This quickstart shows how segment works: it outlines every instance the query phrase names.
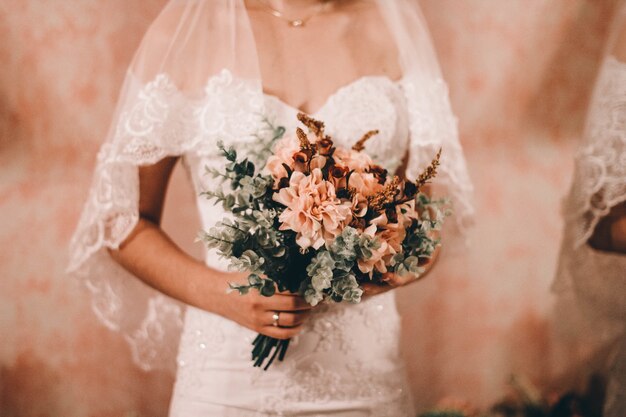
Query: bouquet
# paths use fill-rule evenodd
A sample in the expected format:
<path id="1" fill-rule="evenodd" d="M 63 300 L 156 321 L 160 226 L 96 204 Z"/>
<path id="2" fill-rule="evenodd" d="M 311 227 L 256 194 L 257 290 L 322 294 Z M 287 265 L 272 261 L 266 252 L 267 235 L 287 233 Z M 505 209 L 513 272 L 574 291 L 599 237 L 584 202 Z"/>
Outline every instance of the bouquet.
<path id="1" fill-rule="evenodd" d="M 230 289 L 243 295 L 255 289 L 268 298 L 278 291 L 298 293 L 314 306 L 321 302 L 342 302 L 357 303 L 361 301 L 363 283 L 383 283 L 383 274 L 388 273 L 420 275 L 423 271 L 422 266 L 440 243 L 433 232 L 442 227 L 444 201 L 431 199 L 419 190 L 436 175 L 441 150 L 415 182 L 392 176 L 363 152 L 367 140 L 379 132 L 370 130 L 349 149 L 334 145 L 333 139 L 324 133 L 324 123 L 301 113 L 297 118 L 307 129 L 297 128 L 294 135 L 285 135 L 284 127 L 275 127 L 268 122 L 270 137 L 257 136 L 262 150 L 252 152 L 258 160 L 256 164 L 249 158 L 239 159 L 235 149 L 218 144 L 226 163 L 223 170 L 207 169 L 208 174 L 221 178 L 230 186 L 230 191 L 219 190 L 203 192 L 204 196 L 221 204 L 226 212 L 232 215 L 200 235 L 200 239 L 230 261 L 230 269 L 249 273 L 246 283 L 230 283 Z M 276 357 L 283 360 L 290 340 L 279 340 L 259 334 L 253 343 L 252 358 L 255 366 L 268 368 Z"/>

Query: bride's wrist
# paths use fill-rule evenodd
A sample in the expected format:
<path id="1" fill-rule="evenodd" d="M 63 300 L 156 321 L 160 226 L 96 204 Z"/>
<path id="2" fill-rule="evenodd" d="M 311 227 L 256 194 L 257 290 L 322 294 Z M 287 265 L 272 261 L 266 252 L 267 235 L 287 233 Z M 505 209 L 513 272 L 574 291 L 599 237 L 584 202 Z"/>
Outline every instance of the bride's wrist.
<path id="1" fill-rule="evenodd" d="M 222 315 L 227 301 L 228 291 L 230 282 L 239 282 L 247 275 L 240 273 L 227 272 L 208 267 L 202 263 L 201 268 L 193 279 L 192 279 L 188 288 L 188 296 L 190 300 L 189 304 L 199 308 L 213 313 Z"/>

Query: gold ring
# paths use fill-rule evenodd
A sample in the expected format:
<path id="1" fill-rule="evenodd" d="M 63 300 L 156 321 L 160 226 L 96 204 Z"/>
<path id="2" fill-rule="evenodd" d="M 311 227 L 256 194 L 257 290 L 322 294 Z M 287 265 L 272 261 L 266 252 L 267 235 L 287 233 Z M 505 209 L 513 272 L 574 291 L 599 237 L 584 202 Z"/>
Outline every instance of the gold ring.
<path id="1" fill-rule="evenodd" d="M 275 327 L 277 327 L 279 326 L 278 322 L 279 320 L 279 316 L 280 312 L 274 312 L 274 313 L 272 317 L 273 321 L 272 325 Z"/>

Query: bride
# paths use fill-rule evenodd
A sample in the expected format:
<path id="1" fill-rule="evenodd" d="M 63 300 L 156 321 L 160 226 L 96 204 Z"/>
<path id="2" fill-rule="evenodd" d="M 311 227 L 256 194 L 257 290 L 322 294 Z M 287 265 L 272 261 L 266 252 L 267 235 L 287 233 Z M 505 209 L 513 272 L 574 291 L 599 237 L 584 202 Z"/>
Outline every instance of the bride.
<path id="1" fill-rule="evenodd" d="M 204 174 L 206 167 L 221 168 L 216 143 L 221 140 L 245 155 L 268 120 L 293 132 L 299 110 L 326 122 L 327 132 L 344 147 L 369 130 L 377 129 L 381 132 L 367 143 L 366 152 L 389 170 L 414 179 L 441 147 L 444 152 L 436 184 L 453 201 L 455 214 L 444 240 L 461 233 L 472 211 L 468 202 L 471 188 L 445 88 L 420 10 L 412 0 L 385 1 L 381 0 L 170 0 L 148 31 L 130 66 L 108 139 L 100 151 L 91 191 L 72 242 L 70 270 L 79 275 L 94 295 L 94 311 L 107 326 L 124 334 L 138 365 L 145 369 L 171 366 L 178 346 L 176 382 L 170 412 L 170 416 L 410 416 L 414 415 L 398 345 L 399 319 L 392 289 L 416 280 L 393 275 L 386 286 L 368 286 L 364 301 L 358 305 L 324 304 L 313 309 L 297 295 L 281 294 L 268 298 L 253 294 L 242 297 L 227 293 L 228 283 L 241 281 L 246 275 L 230 272 L 214 252 L 208 251 L 202 263 L 180 250 L 159 226 L 169 176 L 178 160 L 185 165 L 197 193 L 220 186 Z M 251 367 L 250 344 L 257 332 L 276 338 L 293 340 L 285 359 L 265 371 Z M 223 210 L 198 196 L 197 205 L 204 230 L 224 216 Z"/>

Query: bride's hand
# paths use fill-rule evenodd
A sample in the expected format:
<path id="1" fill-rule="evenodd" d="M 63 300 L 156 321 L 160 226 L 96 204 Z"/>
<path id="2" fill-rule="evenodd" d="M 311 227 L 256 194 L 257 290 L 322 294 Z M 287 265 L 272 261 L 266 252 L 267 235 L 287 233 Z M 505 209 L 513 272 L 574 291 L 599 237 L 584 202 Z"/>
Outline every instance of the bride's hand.
<path id="1" fill-rule="evenodd" d="M 313 307 L 305 301 L 303 297 L 287 292 L 278 292 L 270 297 L 263 296 L 255 290 L 241 296 L 237 292 L 225 293 L 220 314 L 223 316 L 258 333 L 278 339 L 288 339 L 294 337 L 302 330 L 302 326 L 309 316 Z M 239 276 L 229 282 L 242 281 Z M 278 315 L 277 327 L 275 324 L 274 314 Z"/>
<path id="2" fill-rule="evenodd" d="M 421 275 L 417 276 L 411 274 L 401 275 L 393 273 L 387 273 L 383 275 L 383 282 L 379 284 L 377 283 L 365 283 L 360 286 L 364 290 L 363 297 L 368 297 L 384 293 L 395 288 L 407 285 L 423 279 L 429 272 L 437 261 L 439 249 L 436 249 L 432 257 L 428 259 L 425 263 L 421 265 L 425 270 Z"/>

